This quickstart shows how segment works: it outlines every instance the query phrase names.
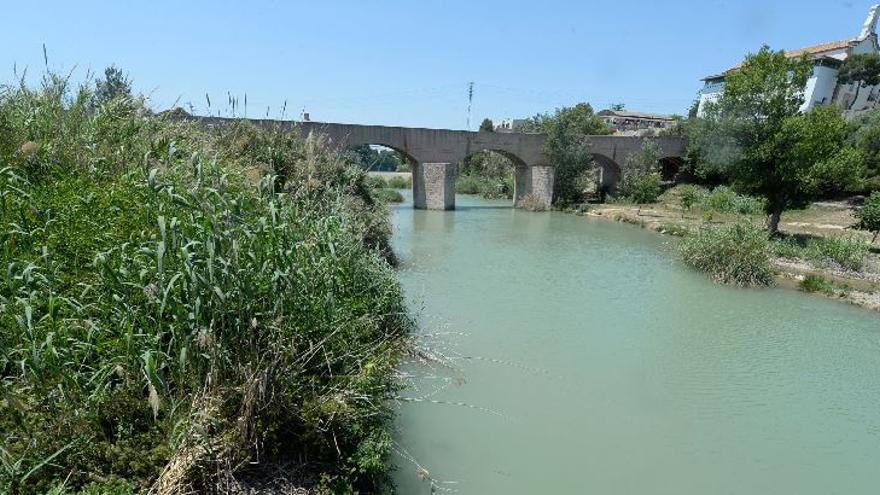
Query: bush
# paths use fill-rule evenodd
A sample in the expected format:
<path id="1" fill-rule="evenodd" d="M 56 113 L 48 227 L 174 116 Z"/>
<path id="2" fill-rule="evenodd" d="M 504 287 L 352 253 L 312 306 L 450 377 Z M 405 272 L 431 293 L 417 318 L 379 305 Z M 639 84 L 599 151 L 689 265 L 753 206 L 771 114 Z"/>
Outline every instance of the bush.
<path id="1" fill-rule="evenodd" d="M 772 241 L 771 240 L 774 254 L 780 258 L 795 259 L 803 258 L 805 254 L 804 246 L 794 238 L 786 238 Z"/>
<path id="2" fill-rule="evenodd" d="M 377 190 L 389 187 L 388 183 L 383 177 L 375 175 L 367 175 L 367 184 L 372 188 Z"/>
<path id="3" fill-rule="evenodd" d="M 394 189 L 386 188 L 378 189 L 375 192 L 378 198 L 379 199 L 385 202 L 392 203 L 401 203 L 405 200 L 402 194 L 398 190 Z"/>
<path id="4" fill-rule="evenodd" d="M 411 187 L 411 180 L 408 179 L 402 176 L 391 176 L 387 181 L 387 187 L 394 189 L 406 189 Z"/>
<path id="5" fill-rule="evenodd" d="M 0 149 L 0 243 L 4 267 L 0 295 L 0 493 L 44 493 L 62 484 L 73 493 L 124 492 L 127 486 L 164 493 L 209 493 L 254 461 L 307 458 L 316 475 L 344 491 L 376 492 L 386 486 L 394 370 L 411 322 L 386 250 L 390 228 L 385 207 L 376 201 L 365 173 L 328 148 L 322 139 L 238 124 L 208 130 L 154 116 L 135 101 L 121 97 L 94 108 L 89 90 L 70 91 L 65 80 L 50 75 L 38 90 L 15 86 L 0 89 L 0 121 L 13 147 Z"/>
<path id="6" fill-rule="evenodd" d="M 799 288 L 806 292 L 819 292 L 828 295 L 835 295 L 834 283 L 824 277 L 817 275 L 807 274 L 804 279 L 799 282 Z"/>
<path id="7" fill-rule="evenodd" d="M 483 189 L 483 185 L 482 181 L 479 177 L 470 175 L 460 175 L 456 180 L 455 186 L 456 188 L 456 193 L 463 194 L 479 194 Z"/>
<path id="8" fill-rule="evenodd" d="M 701 201 L 701 207 L 705 209 L 723 213 L 751 214 L 755 215 L 763 213 L 764 209 L 764 205 L 762 200 L 749 196 L 738 194 L 726 186 L 719 186 L 714 189 L 703 197 Z"/>
<path id="9" fill-rule="evenodd" d="M 873 233 L 872 243 L 875 241 L 880 233 L 880 191 L 872 193 L 863 206 L 856 211 L 855 216 L 858 221 L 856 227 Z"/>
<path id="10" fill-rule="evenodd" d="M 823 238 L 810 240 L 807 246 L 806 255 L 813 260 L 825 264 L 835 264 L 846 269 L 857 271 L 861 270 L 870 248 L 868 244 L 855 236 L 842 236 L 836 237 Z"/>
<path id="11" fill-rule="evenodd" d="M 631 185 L 629 197 L 634 203 L 640 204 L 655 203 L 663 191 L 661 178 L 659 173 L 652 173 L 640 176 L 634 179 Z"/>
<path id="12" fill-rule="evenodd" d="M 695 232 L 684 237 L 679 246 L 680 255 L 685 263 L 701 271 L 708 273 L 716 282 L 740 286 L 767 286 L 773 283 L 769 240 L 766 231 L 753 225 L 741 223 L 727 226 L 703 226 Z"/>
<path id="13" fill-rule="evenodd" d="M 694 185 L 687 184 L 680 187 L 680 204 L 683 210 L 688 211 L 699 203 L 705 195 L 705 191 L 704 189 Z"/>

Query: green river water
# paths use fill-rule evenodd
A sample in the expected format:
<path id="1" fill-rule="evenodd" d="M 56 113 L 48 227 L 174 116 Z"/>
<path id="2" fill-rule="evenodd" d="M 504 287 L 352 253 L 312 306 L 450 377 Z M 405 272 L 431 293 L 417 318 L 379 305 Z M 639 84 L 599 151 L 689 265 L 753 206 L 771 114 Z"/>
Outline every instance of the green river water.
<path id="1" fill-rule="evenodd" d="M 648 494 L 880 494 L 880 314 L 788 289 L 745 290 L 718 286 L 676 261 L 672 240 L 634 227 L 560 213 L 532 213 L 508 208 L 509 203 L 459 195 L 455 212 L 415 211 L 409 201 L 394 208 L 394 248 L 402 260 L 401 282 L 421 326 L 420 341 L 449 358 L 453 368 L 409 363 L 402 370 L 411 378 L 397 420 L 395 481 L 400 494 L 431 494 L 430 482 L 420 480 L 414 460 L 427 470 L 439 489 L 464 494 L 622 493 Z"/>

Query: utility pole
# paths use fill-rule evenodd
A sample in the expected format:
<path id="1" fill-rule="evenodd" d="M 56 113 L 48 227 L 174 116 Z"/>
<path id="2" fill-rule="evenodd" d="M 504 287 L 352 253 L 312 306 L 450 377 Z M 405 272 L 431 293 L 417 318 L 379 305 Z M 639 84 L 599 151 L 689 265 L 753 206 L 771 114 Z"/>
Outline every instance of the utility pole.
<path id="1" fill-rule="evenodd" d="M 467 130 L 470 131 L 471 129 L 471 109 L 473 96 L 474 82 L 469 82 L 468 93 L 467 121 Z"/>

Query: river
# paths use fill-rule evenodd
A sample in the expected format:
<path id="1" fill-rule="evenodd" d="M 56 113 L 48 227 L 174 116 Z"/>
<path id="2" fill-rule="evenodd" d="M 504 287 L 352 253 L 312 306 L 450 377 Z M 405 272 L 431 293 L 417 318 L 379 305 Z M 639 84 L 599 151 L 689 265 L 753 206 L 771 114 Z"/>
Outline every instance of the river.
<path id="1" fill-rule="evenodd" d="M 690 494 L 874 494 L 880 490 L 880 314 L 788 289 L 749 290 L 718 286 L 676 261 L 673 240 L 632 226 L 560 213 L 534 213 L 510 209 L 509 203 L 459 195 L 454 212 L 415 211 L 409 201 L 394 208 L 394 248 L 402 260 L 401 279 L 406 295 L 421 324 L 419 339 L 453 366 L 407 363 L 402 369 L 410 378 L 396 422 L 395 480 L 400 494 L 430 494 L 430 480 L 421 480 L 415 462 L 424 467 L 439 489 L 464 494 L 611 493 Z"/>

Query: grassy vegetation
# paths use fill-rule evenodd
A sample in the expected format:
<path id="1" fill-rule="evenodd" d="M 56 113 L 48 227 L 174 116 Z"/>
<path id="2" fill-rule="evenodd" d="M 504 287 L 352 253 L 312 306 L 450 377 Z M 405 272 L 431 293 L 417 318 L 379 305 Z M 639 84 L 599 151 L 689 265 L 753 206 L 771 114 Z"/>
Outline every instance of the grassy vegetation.
<path id="1" fill-rule="evenodd" d="M 858 271 L 862 269 L 865 259 L 869 252 L 869 245 L 862 240 L 853 236 L 840 236 L 826 238 L 810 239 L 805 250 L 807 258 L 826 265 L 838 265 L 843 268 L 850 270 Z"/>
<path id="2" fill-rule="evenodd" d="M 369 175 L 368 180 L 371 186 L 378 189 L 409 189 L 412 185 L 411 180 L 401 176 L 395 175 L 387 178 L 377 175 Z"/>
<path id="3" fill-rule="evenodd" d="M 456 180 L 456 193 L 463 194 L 477 194 L 489 199 L 507 198 L 512 200 L 513 190 L 513 177 L 496 178 L 474 175 L 468 175 L 462 174 Z"/>
<path id="4" fill-rule="evenodd" d="M 799 283 L 799 288 L 806 292 L 813 292 L 822 293 L 826 295 L 835 295 L 835 287 L 833 282 L 826 278 L 819 275 L 808 274 Z"/>
<path id="5" fill-rule="evenodd" d="M 66 80 L 49 75 L 38 89 L 12 85 L 0 89 L 0 241 L 4 263 L 0 288 L 0 493 L 58 493 L 205 493 L 275 460 L 301 463 L 326 492 L 379 491 L 388 484 L 386 457 L 391 447 L 389 402 L 395 394 L 394 367 L 411 324 L 389 259 L 387 211 L 366 180 L 366 174 L 326 147 L 320 138 L 301 139 L 296 133 L 262 131 L 243 124 L 207 131 L 152 115 L 138 100 L 124 97 L 97 103 L 88 88 L 69 88 Z"/>
<path id="6" fill-rule="evenodd" d="M 403 196 L 397 189 L 385 188 L 375 190 L 375 195 L 380 199 L 386 202 L 391 203 L 401 203 L 405 200 Z"/>
<path id="7" fill-rule="evenodd" d="M 679 245 L 680 255 L 685 263 L 701 271 L 708 273 L 716 282 L 740 286 L 767 286 L 772 284 L 773 269 L 771 264 L 770 243 L 765 230 L 750 224 L 739 223 L 724 226 L 704 225 L 695 232 L 685 236 Z"/>
<path id="8" fill-rule="evenodd" d="M 745 195 L 738 194 L 728 187 L 724 186 L 718 186 L 711 190 L 700 186 L 692 185 L 683 185 L 675 192 L 678 196 L 680 205 L 684 211 L 691 211 L 725 213 L 748 215 L 762 215 L 764 211 L 764 202 L 760 199 Z"/>

